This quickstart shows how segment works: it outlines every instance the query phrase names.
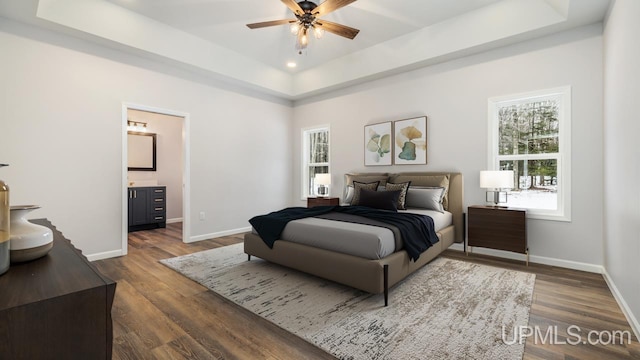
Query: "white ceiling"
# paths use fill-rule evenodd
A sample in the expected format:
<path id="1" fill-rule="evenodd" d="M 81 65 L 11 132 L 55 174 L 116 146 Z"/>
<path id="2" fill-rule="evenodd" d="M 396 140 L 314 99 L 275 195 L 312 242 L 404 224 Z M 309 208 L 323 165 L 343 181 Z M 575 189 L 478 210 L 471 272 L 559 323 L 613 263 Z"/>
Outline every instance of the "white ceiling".
<path id="1" fill-rule="evenodd" d="M 279 0 L 0 0 L 0 15 L 76 36 L 188 68 L 198 73 L 286 99 L 297 99 L 400 72 L 501 46 L 600 21 L 604 18 L 610 0 L 359 0 L 322 18 L 361 30 L 353 41 L 327 32 L 321 40 L 312 38 L 305 54 L 299 56 L 295 49 L 295 40 L 286 25 L 250 30 L 245 24 L 293 17 L 290 10 Z M 285 67 L 290 60 L 298 64 L 295 70 Z"/>
<path id="2" fill-rule="evenodd" d="M 323 19 L 354 27 L 361 30 L 353 41 L 333 34 L 327 33 L 320 41 L 313 38 L 306 54 L 299 55 L 295 48 L 295 36 L 291 36 L 287 25 L 252 30 L 246 27 L 247 23 L 294 18 L 292 12 L 279 0 L 108 0 L 112 3 L 222 46 L 276 68 L 293 72 L 299 72 L 326 62 L 434 24 L 499 1 L 500 0 L 465 0 L 461 1 L 441 0 L 361 0 L 328 14 Z M 296 69 L 290 70 L 285 66 L 290 60 L 297 63 Z"/>

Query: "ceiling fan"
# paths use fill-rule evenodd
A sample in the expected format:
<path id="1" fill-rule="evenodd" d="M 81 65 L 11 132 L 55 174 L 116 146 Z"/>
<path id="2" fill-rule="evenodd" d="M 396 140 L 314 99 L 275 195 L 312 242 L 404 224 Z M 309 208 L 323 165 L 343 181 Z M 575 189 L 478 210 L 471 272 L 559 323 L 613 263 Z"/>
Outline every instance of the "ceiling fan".
<path id="1" fill-rule="evenodd" d="M 297 36 L 296 48 L 301 52 L 307 47 L 309 32 L 313 32 L 316 38 L 320 38 L 325 31 L 347 38 L 352 39 L 359 33 L 358 29 L 353 28 L 336 23 L 320 19 L 320 17 L 356 1 L 357 0 L 327 0 L 319 5 L 310 1 L 281 0 L 294 14 L 297 19 L 284 19 L 257 23 L 247 24 L 250 29 L 254 29 L 279 25 L 290 24 L 290 29 L 292 34 Z"/>

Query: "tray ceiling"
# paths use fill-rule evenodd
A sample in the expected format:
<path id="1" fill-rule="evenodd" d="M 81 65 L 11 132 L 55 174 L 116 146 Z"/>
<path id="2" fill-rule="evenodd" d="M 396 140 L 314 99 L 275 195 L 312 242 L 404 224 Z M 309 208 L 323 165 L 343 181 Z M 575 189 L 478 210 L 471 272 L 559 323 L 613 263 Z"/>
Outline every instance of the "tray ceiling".
<path id="1" fill-rule="evenodd" d="M 295 49 L 295 40 L 286 25 L 252 30 L 244 24 L 293 17 L 287 7 L 278 0 L 0 0 L 0 15 L 80 37 L 183 67 L 204 75 L 287 99 L 298 99 L 396 73 L 583 25 L 603 21 L 610 0 L 360 0 L 327 15 L 324 19 L 361 29 L 354 41 L 326 33 L 322 39 L 312 38 L 306 53 L 299 55 Z M 296 62 L 296 68 L 287 68 L 287 62 Z"/>

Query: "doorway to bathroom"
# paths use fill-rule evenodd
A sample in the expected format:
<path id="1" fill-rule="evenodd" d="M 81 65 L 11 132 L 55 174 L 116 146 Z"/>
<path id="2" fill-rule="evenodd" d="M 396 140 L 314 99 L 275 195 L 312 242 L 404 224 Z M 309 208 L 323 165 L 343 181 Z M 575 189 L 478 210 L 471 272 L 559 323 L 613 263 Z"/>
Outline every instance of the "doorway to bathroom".
<path id="1" fill-rule="evenodd" d="M 123 184 L 122 255 L 127 255 L 129 242 L 129 231 L 159 228 L 168 231 L 181 231 L 181 241 L 188 242 L 190 237 L 189 226 L 189 137 L 189 113 L 135 104 L 123 104 Z"/>

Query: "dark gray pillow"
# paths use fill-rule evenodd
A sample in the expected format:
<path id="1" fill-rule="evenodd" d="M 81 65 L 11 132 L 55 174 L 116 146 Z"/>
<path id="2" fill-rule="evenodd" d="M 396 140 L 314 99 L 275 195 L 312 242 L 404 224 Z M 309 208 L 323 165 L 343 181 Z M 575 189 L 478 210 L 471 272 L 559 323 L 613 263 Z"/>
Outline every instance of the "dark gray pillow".
<path id="1" fill-rule="evenodd" d="M 365 189 L 361 189 L 360 194 L 360 200 L 359 205 L 379 209 L 392 211 L 397 212 L 397 207 L 398 199 L 402 191 L 401 190 L 391 191 L 384 191 L 378 192 Z"/>
<path id="2" fill-rule="evenodd" d="M 355 181 L 353 183 L 354 188 L 354 192 L 353 197 L 351 201 L 351 205 L 360 205 L 359 202 L 361 189 L 364 189 L 374 191 L 378 188 L 380 182 L 378 181 L 373 182 L 369 183 L 363 183 Z"/>

